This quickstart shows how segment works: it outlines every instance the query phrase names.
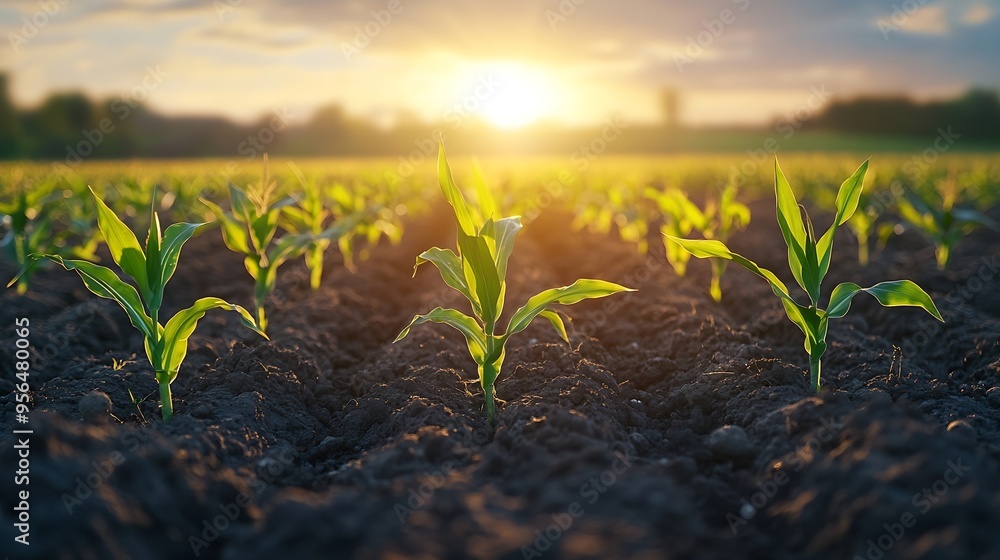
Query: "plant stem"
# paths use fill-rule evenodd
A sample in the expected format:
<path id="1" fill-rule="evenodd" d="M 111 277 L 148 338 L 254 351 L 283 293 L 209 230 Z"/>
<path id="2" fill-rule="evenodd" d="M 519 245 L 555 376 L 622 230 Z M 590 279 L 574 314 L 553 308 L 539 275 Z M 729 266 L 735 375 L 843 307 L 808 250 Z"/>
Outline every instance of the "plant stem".
<path id="1" fill-rule="evenodd" d="M 490 387 L 484 387 L 485 403 L 485 408 L 488 422 L 492 427 L 495 423 L 495 393 L 493 385 L 488 386 Z"/>
<path id="2" fill-rule="evenodd" d="M 169 381 L 161 381 L 160 384 L 161 411 L 164 424 L 169 423 L 173 415 L 172 396 Z"/>
<path id="3" fill-rule="evenodd" d="M 938 270 L 945 270 L 950 262 L 951 252 L 951 247 L 945 244 L 943 244 L 937 247 L 936 252 Z"/>
<path id="4" fill-rule="evenodd" d="M 484 392 L 485 408 L 487 419 L 492 427 L 495 423 L 495 391 L 494 384 L 499 372 L 495 365 L 491 364 L 479 365 L 479 373 L 481 385 Z"/>
<path id="5" fill-rule="evenodd" d="M 267 320 L 265 312 L 265 308 L 263 304 L 258 304 L 256 308 L 257 324 L 261 331 L 266 332 L 267 324 Z"/>
<path id="6" fill-rule="evenodd" d="M 810 381 L 811 387 L 814 393 L 819 394 L 820 390 L 821 364 L 821 358 L 817 356 L 810 356 Z"/>
<path id="7" fill-rule="evenodd" d="M 869 263 L 869 250 L 867 237 L 863 238 L 859 237 L 858 240 L 858 258 L 859 264 L 866 267 Z"/>
<path id="8" fill-rule="evenodd" d="M 708 291 L 712 295 L 712 299 L 717 303 L 722 301 L 722 287 L 719 282 L 719 274 L 713 267 L 712 272 L 712 284 Z"/>
<path id="9" fill-rule="evenodd" d="M 323 247 L 315 246 L 310 249 L 311 254 L 309 259 L 310 279 L 310 286 L 313 291 L 318 290 L 321 284 L 323 269 Z"/>

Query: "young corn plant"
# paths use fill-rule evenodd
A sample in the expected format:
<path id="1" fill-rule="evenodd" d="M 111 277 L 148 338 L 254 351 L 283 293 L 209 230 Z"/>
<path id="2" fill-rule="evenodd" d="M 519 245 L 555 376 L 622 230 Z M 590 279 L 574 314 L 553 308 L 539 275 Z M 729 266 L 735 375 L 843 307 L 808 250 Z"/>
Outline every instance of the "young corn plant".
<path id="1" fill-rule="evenodd" d="M 646 188 L 646 196 L 656 202 L 663 219 L 661 233 L 668 237 L 685 237 L 691 234 L 692 230 L 705 231 L 709 226 L 709 216 L 688 199 L 686 195 L 678 189 L 674 188 L 663 191 L 651 188 Z M 665 243 L 666 258 L 677 276 L 681 277 L 685 276 L 690 254 L 674 243 Z"/>
<path id="2" fill-rule="evenodd" d="M 880 304 L 887 307 L 902 306 L 920 307 L 942 322 L 942 317 L 929 295 L 910 280 L 886 281 L 864 289 L 853 282 L 844 282 L 834 288 L 825 309 L 820 308 L 821 285 L 830 265 L 835 231 L 848 220 L 857 208 L 869 162 L 862 164 L 853 175 L 842 184 L 836 198 L 836 216 L 829 229 L 818 239 L 807 213 L 803 220 L 803 214 L 786 179 L 775 160 L 775 183 L 777 218 L 787 248 L 789 266 L 796 281 L 809 297 L 809 305 L 802 305 L 792 297 L 784 283 L 772 272 L 729 250 L 725 244 L 717 240 L 694 240 L 671 237 L 674 241 L 697 258 L 716 258 L 734 262 L 765 279 L 775 295 L 779 297 L 787 316 L 805 334 L 804 347 L 809 356 L 811 388 L 818 393 L 820 388 L 821 360 L 827 348 L 826 340 L 829 320 L 845 316 L 855 295 L 862 291 L 874 296 Z"/>
<path id="3" fill-rule="evenodd" d="M 28 258 L 35 260 L 47 259 L 78 273 L 88 290 L 100 297 L 116 301 L 126 312 L 133 326 L 143 334 L 147 356 L 153 368 L 160 390 L 162 418 L 166 424 L 173 416 L 173 406 L 170 386 L 177 376 L 188 349 L 188 341 L 199 321 L 209 310 L 220 309 L 238 312 L 245 327 L 265 336 L 256 326 L 251 315 L 244 308 L 214 297 L 207 297 L 197 300 L 192 307 L 180 311 L 163 324 L 159 320 L 165 286 L 175 272 L 183 245 L 206 224 L 176 223 L 161 231 L 158 214 L 151 209 L 149 229 L 145 246 L 140 245 L 136 236 L 92 190 L 98 212 L 98 226 L 107 244 L 113 259 L 123 273 L 133 280 L 139 290 L 122 280 L 114 270 L 87 261 L 67 259 L 55 254 L 33 254 Z M 7 287 L 16 282 L 16 277 Z"/>
<path id="4" fill-rule="evenodd" d="M 305 250 L 305 263 L 310 272 L 310 286 L 312 290 L 318 290 L 321 284 L 325 253 L 333 241 L 318 237 L 326 230 L 328 221 L 335 216 L 324 196 L 323 189 L 313 180 L 308 180 L 298 167 L 290 163 L 289 165 L 303 192 L 294 205 L 285 206 L 283 228 L 293 234 L 309 234 L 314 237 Z M 354 271 L 353 258 L 353 248 L 350 242 L 350 235 L 342 235 L 337 242 L 343 255 L 345 265 L 349 270 Z M 343 186 L 338 183 L 333 189 L 338 210 L 344 209 L 348 203 L 353 205 L 354 200 Z M 357 221 L 354 217 L 344 217 L 340 219 L 349 219 Z"/>
<path id="5" fill-rule="evenodd" d="M 20 271 L 16 284 L 18 294 L 24 294 L 29 290 L 33 276 L 38 268 L 38 263 L 29 257 L 34 253 L 53 254 L 85 260 L 98 260 L 94 253 L 98 243 L 92 218 L 79 215 L 85 210 L 82 204 L 77 204 L 71 199 L 65 201 L 61 191 L 54 189 L 55 182 L 46 182 L 26 188 L 21 184 L 10 202 L 0 202 L 0 221 L 8 231 L 0 240 L 0 251 L 11 261 L 17 265 Z"/>
<path id="6" fill-rule="evenodd" d="M 8 231 L 0 241 L 0 245 L 9 260 L 16 264 L 21 271 L 16 278 L 17 294 L 23 294 L 28 291 L 33 276 L 37 269 L 35 262 L 30 257 L 35 252 L 54 252 L 56 248 L 52 241 L 54 221 L 52 217 L 51 191 L 44 189 L 26 189 L 21 187 L 10 202 L 0 202 L 0 214 Z"/>
<path id="7" fill-rule="evenodd" d="M 598 298 L 632 289 L 601 280 L 581 279 L 568 286 L 546 290 L 532 297 L 513 314 L 504 332 L 498 332 L 497 323 L 503 309 L 506 286 L 505 279 L 508 260 L 513 250 L 516 236 L 521 228 L 520 216 L 493 219 L 497 207 L 491 197 L 478 196 L 477 207 L 470 206 L 454 182 L 442 145 L 438 161 L 439 182 L 444 196 L 453 208 L 457 222 L 457 254 L 449 249 L 432 248 L 417 256 L 414 273 L 421 264 L 430 263 L 436 267 L 445 283 L 462 294 L 471 303 L 474 318 L 454 309 L 436 308 L 424 315 L 416 315 L 396 338 L 397 342 L 407 336 L 413 326 L 428 322 L 446 324 L 458 330 L 465 336 L 471 356 L 477 365 L 480 384 L 484 392 L 486 417 L 492 425 L 495 420 L 495 397 L 494 384 L 500 373 L 505 356 L 505 347 L 511 336 L 525 329 L 536 317 L 541 316 L 548 320 L 562 339 L 569 342 L 563 320 L 551 307 L 557 304 L 570 305 L 589 298 Z"/>
<path id="8" fill-rule="evenodd" d="M 935 193 L 920 193 L 911 191 L 897 201 L 897 211 L 905 224 L 916 229 L 935 246 L 936 262 L 939 270 L 945 270 L 950 264 L 954 246 L 965 236 L 978 227 L 986 227 L 1000 231 L 1000 225 L 983 213 L 973 209 L 955 207 L 959 194 L 955 179 L 950 177 Z"/>
<path id="9" fill-rule="evenodd" d="M 725 243 L 736 233 L 746 228 L 749 224 L 751 215 L 748 207 L 736 200 L 738 188 L 734 180 L 730 181 L 722 190 L 717 200 L 708 200 L 704 211 L 700 209 L 679 190 L 675 189 L 663 192 L 647 188 L 647 196 L 655 200 L 666 218 L 661 232 L 668 237 L 682 237 L 688 235 L 693 230 L 700 232 L 705 239 L 715 239 Z M 665 247 L 668 261 L 680 277 L 684 275 L 690 254 L 677 244 L 667 241 Z M 714 260 L 712 264 L 712 274 L 709 292 L 714 301 L 718 302 L 722 299 L 721 280 L 726 269 L 727 260 Z"/>
<path id="10" fill-rule="evenodd" d="M 229 249 L 244 256 L 244 266 L 255 282 L 254 299 L 256 322 L 261 331 L 266 332 L 268 321 L 265 308 L 266 301 L 275 289 L 278 269 L 285 263 L 301 255 L 312 245 L 336 240 L 354 226 L 352 222 L 344 220 L 318 233 L 307 231 L 302 233 L 285 235 L 278 240 L 274 241 L 282 211 L 296 202 L 291 196 L 274 201 L 275 184 L 269 177 L 267 159 L 265 154 L 263 181 L 258 185 L 252 185 L 246 191 L 230 183 L 229 188 L 231 212 L 225 212 L 216 204 L 203 198 L 202 202 L 211 210 L 221 225 L 223 240 Z"/>
<path id="11" fill-rule="evenodd" d="M 613 228 L 617 228 L 618 236 L 627 243 L 634 243 L 641 255 L 648 252 L 648 224 L 633 189 L 624 184 L 608 182 L 598 179 L 584 191 L 580 193 L 581 201 L 577 204 L 578 210 L 571 227 L 575 230 L 586 228 L 592 233 L 603 234 L 610 234 Z"/>

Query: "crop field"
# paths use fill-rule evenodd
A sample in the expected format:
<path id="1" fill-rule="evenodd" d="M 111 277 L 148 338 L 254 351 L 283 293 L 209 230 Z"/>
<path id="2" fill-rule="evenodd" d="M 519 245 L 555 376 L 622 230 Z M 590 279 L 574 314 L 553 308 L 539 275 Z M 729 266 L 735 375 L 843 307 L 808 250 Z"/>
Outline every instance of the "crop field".
<path id="1" fill-rule="evenodd" d="M 448 157 L 445 146 L 415 167 L 386 159 L 289 159 L 87 162 L 66 173 L 44 163 L 0 167 L 0 279 L 11 284 L 0 296 L 0 406 L 15 431 L 22 415 L 31 415 L 31 453 L 12 429 L 0 434 L 0 464 L 30 464 L 30 500 L 16 476 L 3 475 L 0 533 L 6 548 L 30 522 L 32 558 L 498 558 L 1000 558 L 1000 259 L 1000 156 L 979 154 L 792 154 L 758 160 L 739 154 L 605 157 L 595 160 Z"/>

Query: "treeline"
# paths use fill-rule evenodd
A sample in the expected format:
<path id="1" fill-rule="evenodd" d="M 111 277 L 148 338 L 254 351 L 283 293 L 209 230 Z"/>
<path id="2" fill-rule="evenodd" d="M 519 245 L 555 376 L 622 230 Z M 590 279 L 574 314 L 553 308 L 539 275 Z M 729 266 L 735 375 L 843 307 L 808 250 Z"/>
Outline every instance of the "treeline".
<path id="1" fill-rule="evenodd" d="M 940 128 L 945 129 L 950 127 L 965 138 L 984 140 L 1000 140 L 1000 97 L 995 90 L 974 89 L 955 99 L 920 103 L 905 97 L 866 97 L 831 102 L 819 115 L 806 123 L 806 129 L 837 131 L 850 134 L 900 136 L 933 135 Z"/>
<path id="2" fill-rule="evenodd" d="M 232 158 L 254 158 L 264 152 L 287 156 L 399 156 L 415 162 L 434 152 L 437 138 L 444 138 L 455 154 L 571 154 L 583 164 L 601 153 L 652 153 L 672 151 L 744 150 L 747 143 L 757 142 L 756 136 L 774 134 L 767 129 L 687 129 L 665 125 L 635 125 L 612 118 L 590 128 L 571 129 L 540 124 L 523 130 L 500 131 L 475 118 L 474 114 L 457 114 L 436 125 L 409 119 L 390 129 L 379 128 L 367 120 L 352 118 L 336 105 L 321 108 L 309 117 L 278 111 L 249 124 L 239 124 L 221 117 L 166 117 L 128 98 L 94 101 L 79 93 L 54 93 L 36 107 L 24 109 L 12 105 L 6 77 L 0 73 L 0 160 L 27 159 L 60 161 L 72 166 L 86 159 L 211 157 Z M 995 92 L 974 90 L 954 100 L 921 104 L 905 98 L 867 98 L 833 102 L 800 125 L 805 129 L 878 137 L 933 136 L 939 127 L 949 127 L 964 138 L 995 146 L 1000 139 L 1000 100 Z M 807 143 L 808 135 L 794 138 L 805 148 L 824 149 Z M 794 141 L 781 146 L 793 150 Z"/>

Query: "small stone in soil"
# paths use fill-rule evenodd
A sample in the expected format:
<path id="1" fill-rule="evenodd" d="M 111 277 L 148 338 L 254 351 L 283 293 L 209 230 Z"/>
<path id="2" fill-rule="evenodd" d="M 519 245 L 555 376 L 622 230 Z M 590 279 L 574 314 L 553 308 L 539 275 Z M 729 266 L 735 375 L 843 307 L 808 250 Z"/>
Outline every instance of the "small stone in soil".
<path id="1" fill-rule="evenodd" d="M 84 421 L 91 423 L 96 423 L 105 421 L 109 419 L 112 406 L 111 400 L 106 393 L 98 391 L 94 391 L 84 396 L 79 402 L 79 411 Z"/>
<path id="2" fill-rule="evenodd" d="M 193 417 L 201 419 L 206 419 L 211 417 L 213 412 L 213 407 L 208 403 L 203 402 L 192 405 L 189 409 L 189 412 Z"/>
<path id="3" fill-rule="evenodd" d="M 753 458 L 755 454 L 754 447 L 744 429 L 738 426 L 726 425 L 712 432 L 708 438 L 708 447 L 716 458 L 738 462 L 744 462 Z"/>

